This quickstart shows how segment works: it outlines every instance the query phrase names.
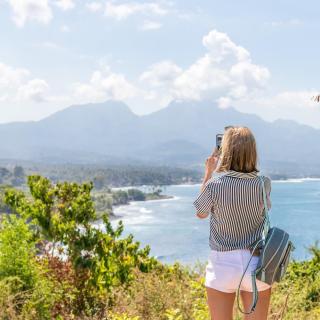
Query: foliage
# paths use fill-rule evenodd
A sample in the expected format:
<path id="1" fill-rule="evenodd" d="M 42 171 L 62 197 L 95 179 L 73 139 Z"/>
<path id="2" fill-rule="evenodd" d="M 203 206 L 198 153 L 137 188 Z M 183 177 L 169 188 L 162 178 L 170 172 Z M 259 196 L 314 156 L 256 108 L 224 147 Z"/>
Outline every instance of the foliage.
<path id="1" fill-rule="evenodd" d="M 110 320 L 140 320 L 140 317 L 139 316 L 131 317 L 126 314 L 109 314 L 109 316 L 108 316 Z"/>
<path id="2" fill-rule="evenodd" d="M 62 180 L 80 183 L 93 180 L 96 189 L 101 190 L 110 187 L 136 186 L 147 185 L 151 186 L 155 185 L 159 186 L 186 183 L 198 183 L 201 179 L 202 171 L 185 168 L 180 168 L 164 166 L 134 165 L 111 165 L 87 165 L 65 164 L 61 165 L 32 163 L 29 167 L 25 166 L 25 171 L 29 174 L 40 174 L 49 178 L 53 181 L 57 182 Z"/>
<path id="3" fill-rule="evenodd" d="M 17 277 L 6 277 L 0 281 L 0 319 L 18 319 L 19 315 L 18 316 L 18 311 L 21 307 L 24 301 L 24 293 L 21 289 L 22 281 Z"/>
<path id="4" fill-rule="evenodd" d="M 128 203 L 129 201 L 129 199 L 128 192 L 124 190 L 116 190 L 118 191 L 114 191 L 112 194 L 113 205 L 123 205 Z"/>
<path id="5" fill-rule="evenodd" d="M 11 211 L 9 207 L 5 202 L 5 198 L 4 200 L 5 194 L 5 190 L 10 186 L 6 185 L 0 185 L 0 214 L 3 213 L 10 213 Z"/>
<path id="6" fill-rule="evenodd" d="M 112 204 L 115 205 L 122 205 L 127 204 L 131 201 L 142 201 L 149 200 L 150 193 L 145 193 L 139 189 L 131 188 L 127 190 L 121 190 L 113 191 L 112 194 Z M 160 197 L 160 192 L 158 193 L 153 193 L 151 194 L 154 198 L 155 199 Z"/>
<path id="7" fill-rule="evenodd" d="M 88 305 L 97 309 L 96 300 L 111 291 L 113 287 L 123 284 L 128 285 L 133 278 L 133 269 L 137 268 L 142 271 L 146 272 L 152 269 L 157 263 L 155 259 L 149 257 L 149 247 L 140 250 L 138 242 L 134 242 L 132 234 L 125 238 L 121 238 L 123 227 L 121 221 L 114 230 L 106 215 L 102 216 L 103 225 L 101 229 L 93 226 L 92 222 L 96 220 L 96 214 L 91 195 L 92 184 L 88 183 L 80 185 L 73 183 L 59 183 L 55 185 L 45 178 L 38 176 L 29 176 L 28 181 L 32 200 L 20 191 L 11 189 L 6 192 L 6 203 L 26 220 L 30 221 L 30 228 L 35 238 L 39 238 L 44 243 L 49 240 L 52 244 L 50 251 L 52 257 L 58 247 L 60 255 L 67 257 L 74 271 L 73 275 L 75 278 L 73 283 L 78 292 L 77 303 L 79 307 Z"/>
<path id="8" fill-rule="evenodd" d="M 271 312 L 275 315 L 280 313 L 284 313 L 283 319 L 320 319 L 320 248 L 316 245 L 310 248 L 312 255 L 312 259 L 305 261 L 295 261 L 291 262 L 284 280 L 276 286 L 272 298 L 272 308 Z"/>
<path id="9" fill-rule="evenodd" d="M 112 311 L 118 313 L 126 313 L 132 317 L 138 316 L 142 319 L 156 320 L 161 319 L 165 320 L 169 317 L 183 317 L 180 319 L 189 319 L 193 311 L 194 303 L 192 293 L 192 280 L 194 275 L 177 263 L 171 266 L 161 265 L 149 273 L 142 273 L 137 271 L 135 278 L 129 288 L 121 287 L 115 292 L 115 298 Z"/>
<path id="10" fill-rule="evenodd" d="M 113 203 L 111 191 L 109 192 L 101 193 L 103 192 L 96 193 L 92 195 L 92 198 L 94 202 L 97 213 L 106 212 L 110 215 L 111 213 L 112 215 L 112 203 Z"/>
<path id="11" fill-rule="evenodd" d="M 41 267 L 36 256 L 36 243 L 33 233 L 29 230 L 28 226 L 22 218 L 12 215 L 3 217 L 1 222 L 0 239 L 0 310 L 0 319 L 13 318 L 20 314 L 23 319 L 31 319 L 31 315 L 28 311 L 32 310 L 32 314 L 39 319 L 50 319 L 51 310 L 53 306 L 55 295 L 53 291 L 53 284 L 45 275 L 45 271 Z"/>
<path id="12" fill-rule="evenodd" d="M 13 174 L 12 185 L 15 186 L 20 186 L 20 185 L 24 184 L 25 180 L 25 173 L 23 167 L 19 166 L 15 166 L 13 170 Z"/>
<path id="13" fill-rule="evenodd" d="M 174 266 L 163 266 L 152 272 L 147 274 L 142 274 L 138 273 L 129 290 L 118 291 L 118 296 L 113 307 L 114 312 L 125 312 L 131 316 L 138 316 L 143 320 L 167 320 L 174 319 L 187 320 L 191 319 L 198 320 L 208 320 L 209 314 L 206 302 L 206 294 L 204 288 L 204 279 L 201 271 L 200 275 L 198 270 L 192 271 L 177 264 Z M 270 320 L 278 320 L 283 319 L 290 320 L 297 319 L 316 320 L 320 318 L 320 283 L 319 279 L 320 265 L 320 249 L 315 246 L 310 249 L 313 255 L 311 260 L 303 261 L 294 261 L 290 263 L 285 279 L 279 284 L 274 285 L 269 317 Z M 242 315 L 237 311 L 235 306 L 235 319 L 242 319 Z"/>
<path id="14" fill-rule="evenodd" d="M 145 194 L 144 194 L 141 190 L 132 188 L 127 191 L 129 199 L 131 200 L 138 201 L 144 201 L 146 198 Z"/>
<path id="15" fill-rule="evenodd" d="M 0 280 L 10 277 L 17 277 L 22 283 L 22 290 L 27 290 L 33 287 L 36 280 L 35 244 L 35 241 L 32 233 L 23 220 L 13 215 L 8 216 L 3 216 L 0 228 Z"/>
<path id="16" fill-rule="evenodd" d="M 20 186 L 24 184 L 25 182 L 25 173 L 23 167 L 19 166 L 14 166 L 13 170 L 10 171 L 9 169 L 2 167 L 0 167 L 0 183 L 5 185 Z"/>

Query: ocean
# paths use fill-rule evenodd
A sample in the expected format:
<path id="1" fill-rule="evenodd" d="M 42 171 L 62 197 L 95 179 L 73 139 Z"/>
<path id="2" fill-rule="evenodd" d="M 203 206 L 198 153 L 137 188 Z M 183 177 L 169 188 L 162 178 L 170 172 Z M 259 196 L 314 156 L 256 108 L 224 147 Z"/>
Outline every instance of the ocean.
<path id="1" fill-rule="evenodd" d="M 116 207 L 114 211 L 124 223 L 124 235 L 131 233 L 143 246 L 150 245 L 151 249 L 151 255 L 166 263 L 173 263 L 178 261 L 184 264 L 193 265 L 198 261 L 206 262 L 209 251 L 208 241 L 209 231 L 209 219 L 200 220 L 196 216 L 192 203 L 199 193 L 200 185 L 174 185 L 163 187 L 163 194 L 174 196 L 173 199 L 156 200 L 141 202 L 133 202 L 128 205 Z M 270 215 L 272 225 L 285 229 L 290 235 L 295 247 L 292 255 L 294 259 L 301 260 L 310 258 L 308 247 L 320 239 L 320 179 L 313 179 L 294 179 L 282 181 L 273 181 L 271 198 L 272 204 Z M 140 187 L 143 191 L 148 191 L 148 187 Z M 112 221 L 115 226 L 118 219 Z"/>

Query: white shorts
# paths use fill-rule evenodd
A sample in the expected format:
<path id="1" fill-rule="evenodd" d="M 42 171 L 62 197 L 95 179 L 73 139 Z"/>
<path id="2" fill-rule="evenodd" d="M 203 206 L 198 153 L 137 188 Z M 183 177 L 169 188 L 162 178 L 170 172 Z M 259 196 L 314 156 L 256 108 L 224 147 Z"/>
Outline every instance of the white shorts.
<path id="1" fill-rule="evenodd" d="M 242 275 L 250 258 L 250 250 L 245 250 L 222 251 L 216 251 L 212 250 L 210 251 L 208 263 L 206 267 L 206 271 L 205 286 L 220 291 L 228 293 L 232 293 L 236 292 Z M 242 282 L 240 290 L 252 292 L 251 273 L 256 267 L 259 259 L 257 256 L 253 256 L 244 278 Z M 258 291 L 263 291 L 269 289 L 270 285 L 257 280 L 257 285 Z"/>

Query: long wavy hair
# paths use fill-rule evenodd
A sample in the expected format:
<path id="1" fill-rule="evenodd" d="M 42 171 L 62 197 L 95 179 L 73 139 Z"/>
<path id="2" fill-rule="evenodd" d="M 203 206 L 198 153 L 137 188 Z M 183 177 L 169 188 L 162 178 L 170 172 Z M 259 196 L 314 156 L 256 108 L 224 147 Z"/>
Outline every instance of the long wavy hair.
<path id="1" fill-rule="evenodd" d="M 245 127 L 229 127 L 225 132 L 222 140 L 220 152 L 220 160 L 216 172 L 223 172 L 227 171 L 232 170 L 245 173 L 249 173 L 254 171 L 258 172 L 257 165 L 257 153 L 256 142 L 254 136 L 249 128 Z"/>

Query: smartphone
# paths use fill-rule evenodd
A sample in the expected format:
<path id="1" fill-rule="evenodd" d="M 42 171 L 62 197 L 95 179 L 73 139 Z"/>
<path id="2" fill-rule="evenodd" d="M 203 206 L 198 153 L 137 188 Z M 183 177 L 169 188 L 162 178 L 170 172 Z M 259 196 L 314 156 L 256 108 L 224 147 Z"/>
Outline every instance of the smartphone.
<path id="1" fill-rule="evenodd" d="M 223 134 L 216 134 L 216 147 L 219 151 L 221 146 L 223 135 Z"/>

